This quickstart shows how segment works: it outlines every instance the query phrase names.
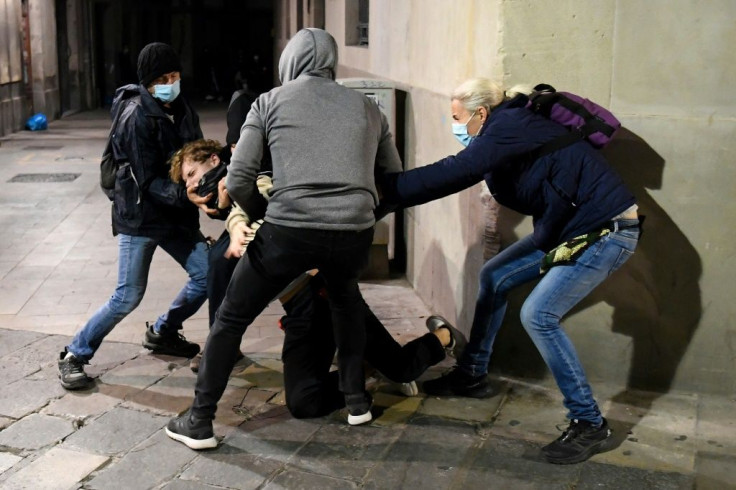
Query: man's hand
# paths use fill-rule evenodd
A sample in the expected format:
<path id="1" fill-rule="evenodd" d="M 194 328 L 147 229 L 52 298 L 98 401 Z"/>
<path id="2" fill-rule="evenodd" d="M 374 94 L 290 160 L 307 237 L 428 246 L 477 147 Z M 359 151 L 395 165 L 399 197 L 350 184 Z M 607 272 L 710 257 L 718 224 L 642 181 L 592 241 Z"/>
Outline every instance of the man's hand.
<path id="1" fill-rule="evenodd" d="M 212 192 L 206 196 L 202 197 L 197 194 L 198 185 L 193 185 L 188 187 L 187 188 L 187 196 L 190 201 L 202 210 L 209 215 L 218 215 L 218 209 L 211 209 L 207 206 L 207 202 L 212 198 Z"/>
<path id="2" fill-rule="evenodd" d="M 223 177 L 218 183 L 218 194 L 217 209 L 222 210 L 228 208 L 231 204 L 231 200 L 229 197 L 227 190 L 225 186 L 226 177 Z"/>
<path id="3" fill-rule="evenodd" d="M 262 223 L 261 219 L 248 226 L 243 222 L 237 223 L 231 231 L 230 236 L 230 244 L 224 255 L 227 258 L 239 258 L 243 256 L 248 245 L 255 237 L 256 232 Z"/>

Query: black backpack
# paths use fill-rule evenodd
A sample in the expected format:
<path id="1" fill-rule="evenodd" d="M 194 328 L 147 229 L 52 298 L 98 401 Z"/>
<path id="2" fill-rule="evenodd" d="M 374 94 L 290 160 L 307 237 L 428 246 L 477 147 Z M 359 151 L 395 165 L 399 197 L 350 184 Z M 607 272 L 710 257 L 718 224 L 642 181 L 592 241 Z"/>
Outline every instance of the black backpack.
<path id="1" fill-rule="evenodd" d="M 100 187 L 110 201 L 113 201 L 115 185 L 118 169 L 129 162 L 120 162 L 116 161 L 113 155 L 112 140 L 114 138 L 119 118 L 116 117 L 111 128 L 101 160 L 100 165 Z"/>

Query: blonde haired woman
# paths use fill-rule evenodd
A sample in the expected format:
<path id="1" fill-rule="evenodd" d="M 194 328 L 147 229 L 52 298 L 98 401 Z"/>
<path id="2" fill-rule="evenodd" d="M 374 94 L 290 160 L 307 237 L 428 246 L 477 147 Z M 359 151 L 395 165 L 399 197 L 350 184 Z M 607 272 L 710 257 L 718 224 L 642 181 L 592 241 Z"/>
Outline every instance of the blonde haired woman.
<path id="1" fill-rule="evenodd" d="M 566 133 L 564 127 L 526 109 L 528 98 L 519 87 L 505 91 L 501 86 L 489 80 L 480 78 L 466 81 L 453 92 L 451 102 L 454 136 L 467 148 L 433 164 L 389 176 L 382 184 L 387 202 L 407 206 L 418 205 L 462 190 L 484 180 L 499 204 L 533 217 L 533 233 L 513 244 L 488 261 L 480 271 L 480 286 L 468 344 L 454 369 L 443 377 L 423 383 L 425 392 L 432 395 L 486 397 L 492 394 L 486 376 L 493 343 L 505 314 L 508 292 L 518 286 L 535 280 L 539 281 L 525 302 L 521 311 L 521 321 L 552 373 L 562 393 L 570 424 L 561 437 L 541 449 L 548 462 L 565 464 L 583 461 L 602 450 L 611 432 L 597 405 L 575 349 L 560 325 L 560 319 L 631 256 L 639 238 L 639 224 L 634 197 L 600 153 L 584 140 L 537 158 L 533 156 L 536 149 Z"/>

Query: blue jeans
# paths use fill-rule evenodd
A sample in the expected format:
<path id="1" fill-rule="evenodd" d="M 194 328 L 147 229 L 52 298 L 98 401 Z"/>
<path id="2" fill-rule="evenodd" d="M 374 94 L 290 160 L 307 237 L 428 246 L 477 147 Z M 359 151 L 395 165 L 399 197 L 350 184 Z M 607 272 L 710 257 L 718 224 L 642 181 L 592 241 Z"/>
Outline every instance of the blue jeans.
<path id="1" fill-rule="evenodd" d="M 154 328 L 159 332 L 174 331 L 182 328 L 182 323 L 199 309 L 207 298 L 207 284 L 208 256 L 206 242 L 190 239 L 160 239 L 119 234 L 119 261 L 117 286 L 114 293 L 106 303 L 96 311 L 86 324 L 75 336 L 67 350 L 80 359 L 87 361 L 91 359 L 107 334 L 121 321 L 138 306 L 145 292 L 151 263 L 156 248 L 160 246 L 186 270 L 189 276 L 189 280 L 173 301 L 168 311 L 158 318 Z"/>
<path id="2" fill-rule="evenodd" d="M 579 359 L 571 342 L 560 325 L 561 318 L 632 255 L 638 242 L 639 227 L 613 231 L 595 242 L 572 264 L 554 266 L 545 274 L 522 305 L 521 321 L 554 377 L 564 397 L 564 404 L 568 411 L 568 418 L 584 420 L 597 424 L 601 422 L 601 415 Z M 469 342 L 458 364 L 460 369 L 470 375 L 477 376 L 486 374 L 494 340 L 503 320 L 507 305 L 507 295 L 513 288 L 540 278 L 540 265 L 544 252 L 535 248 L 530 235 L 504 250 L 485 264 L 480 273 L 480 285 Z M 618 220 L 619 226 L 637 225 L 636 220 Z"/>

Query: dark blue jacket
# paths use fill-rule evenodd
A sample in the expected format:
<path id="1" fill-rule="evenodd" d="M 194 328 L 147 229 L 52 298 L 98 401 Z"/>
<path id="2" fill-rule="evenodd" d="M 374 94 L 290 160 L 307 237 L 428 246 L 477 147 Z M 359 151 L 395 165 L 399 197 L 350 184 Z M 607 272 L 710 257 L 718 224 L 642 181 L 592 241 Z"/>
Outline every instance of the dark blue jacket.
<path id="1" fill-rule="evenodd" d="M 635 203 L 635 199 L 616 172 L 608 164 L 603 156 L 584 140 L 544 156 L 534 161 L 530 153 L 543 144 L 567 132 L 564 127 L 526 109 L 527 96 L 517 96 L 494 109 L 476 137 L 468 147 L 454 156 L 450 156 L 432 164 L 401 173 L 390 175 L 381 183 L 386 203 L 408 207 L 428 202 L 461 191 L 484 179 L 495 199 L 502 205 L 533 218 L 535 245 L 545 252 L 571 238 L 599 229 L 614 217 Z"/>
<path id="2" fill-rule="evenodd" d="M 112 109 L 113 119 L 118 121 L 113 140 L 113 154 L 120 167 L 116 176 L 112 216 L 114 233 L 157 238 L 171 236 L 196 236 L 199 229 L 199 209 L 187 199 L 185 187 L 170 180 L 168 173 L 170 156 L 186 143 L 202 137 L 198 116 L 181 95 L 172 104 L 174 122 L 143 86 L 130 84 L 117 89 Z"/>

